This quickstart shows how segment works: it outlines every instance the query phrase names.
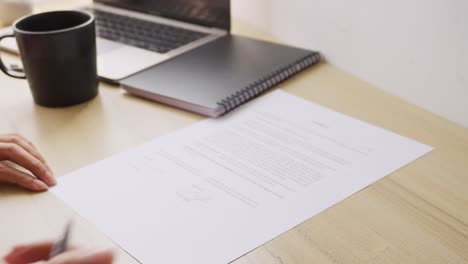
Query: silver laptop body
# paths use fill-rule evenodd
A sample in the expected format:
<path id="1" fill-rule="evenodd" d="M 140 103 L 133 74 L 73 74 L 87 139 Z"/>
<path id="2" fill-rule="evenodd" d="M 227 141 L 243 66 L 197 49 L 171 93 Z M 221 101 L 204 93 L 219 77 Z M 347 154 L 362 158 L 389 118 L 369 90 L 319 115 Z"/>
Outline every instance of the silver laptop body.
<path id="1" fill-rule="evenodd" d="M 95 14 L 96 22 L 98 57 L 98 75 L 105 81 L 117 83 L 124 78 L 217 39 L 229 33 L 230 29 L 230 0 L 98 0 L 94 0 L 93 5 L 82 8 Z M 11 41 L 2 43 L 2 48 L 14 52 L 18 52 L 15 41 L 11 39 L 6 39 Z M 7 31 L 12 29 L 3 29 Z"/>

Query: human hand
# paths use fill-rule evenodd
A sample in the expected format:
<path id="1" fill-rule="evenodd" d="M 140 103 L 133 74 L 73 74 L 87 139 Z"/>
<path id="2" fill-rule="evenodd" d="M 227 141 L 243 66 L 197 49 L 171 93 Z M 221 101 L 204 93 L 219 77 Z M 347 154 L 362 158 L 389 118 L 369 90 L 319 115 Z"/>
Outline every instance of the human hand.
<path id="1" fill-rule="evenodd" d="M 8 264 L 28 264 L 32 263 L 41 264 L 109 264 L 113 263 L 113 254 L 111 250 L 91 251 L 87 251 L 76 249 L 71 249 L 50 259 L 48 259 L 50 253 L 54 243 L 50 241 L 42 242 L 25 245 L 16 246 L 10 253 L 4 257 L 4 261 Z"/>
<path id="2" fill-rule="evenodd" d="M 34 146 L 34 145 L 23 137 L 17 134 L 7 134 L 3 135 L 0 135 L 0 181 L 16 184 L 33 191 L 43 191 L 56 184 L 56 181 L 47 163 L 43 157 Z M 4 161 L 7 161 L 20 166 L 26 169 L 32 173 L 32 175 L 21 171 L 8 164 Z"/>

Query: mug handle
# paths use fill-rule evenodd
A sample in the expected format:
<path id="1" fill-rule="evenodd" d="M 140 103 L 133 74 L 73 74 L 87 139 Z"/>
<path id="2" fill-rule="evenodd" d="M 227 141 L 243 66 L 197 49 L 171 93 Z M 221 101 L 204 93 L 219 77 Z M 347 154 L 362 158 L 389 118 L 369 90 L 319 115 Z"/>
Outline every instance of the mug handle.
<path id="1" fill-rule="evenodd" d="M 0 57 L 0 70 L 2 71 L 9 76 L 20 79 L 26 79 L 26 75 L 24 72 L 24 70 L 12 65 L 11 68 L 7 68 Z M 0 42 L 5 38 L 13 38 L 15 37 L 14 34 L 8 34 L 6 35 L 0 36 Z"/>

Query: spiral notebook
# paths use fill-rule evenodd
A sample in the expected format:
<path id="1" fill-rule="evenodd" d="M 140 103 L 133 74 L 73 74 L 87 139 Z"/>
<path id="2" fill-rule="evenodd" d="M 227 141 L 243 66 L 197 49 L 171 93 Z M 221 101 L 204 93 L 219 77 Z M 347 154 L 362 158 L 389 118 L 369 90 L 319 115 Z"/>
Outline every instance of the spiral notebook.
<path id="1" fill-rule="evenodd" d="M 234 35 L 228 35 L 218 40 L 139 73 L 121 81 L 122 87 L 130 93 L 139 96 L 211 117 L 218 117 L 227 113 L 244 103 L 256 97 L 266 90 L 285 80 L 316 63 L 321 59 L 318 52 L 286 46 Z"/>

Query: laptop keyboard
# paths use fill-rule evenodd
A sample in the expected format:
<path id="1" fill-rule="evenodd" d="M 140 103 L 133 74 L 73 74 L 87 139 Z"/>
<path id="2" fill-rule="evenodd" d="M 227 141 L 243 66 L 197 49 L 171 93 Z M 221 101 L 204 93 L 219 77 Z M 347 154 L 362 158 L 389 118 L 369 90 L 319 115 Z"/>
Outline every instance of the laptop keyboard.
<path id="1" fill-rule="evenodd" d="M 93 10 L 96 20 L 97 33 L 99 37 L 123 43 L 128 45 L 137 47 L 160 53 L 165 53 L 207 36 L 207 34 L 167 25 L 161 24 L 155 22 L 143 20 L 131 17 L 97 10 Z"/>

